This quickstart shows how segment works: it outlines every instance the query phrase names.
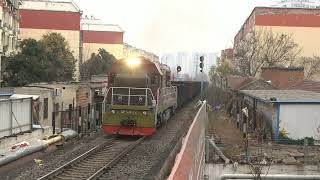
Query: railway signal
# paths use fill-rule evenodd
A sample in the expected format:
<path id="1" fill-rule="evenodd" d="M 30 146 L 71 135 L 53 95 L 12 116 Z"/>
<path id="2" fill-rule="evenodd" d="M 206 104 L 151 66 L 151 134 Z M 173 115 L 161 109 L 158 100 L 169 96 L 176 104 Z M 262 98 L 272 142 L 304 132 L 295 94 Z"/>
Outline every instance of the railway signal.
<path id="1" fill-rule="evenodd" d="M 200 72 L 203 72 L 204 64 L 204 56 L 200 56 Z"/>
<path id="2" fill-rule="evenodd" d="M 204 56 L 200 56 L 200 65 L 201 79 L 201 100 L 203 100 L 203 75 L 204 61 Z"/>
<path id="3" fill-rule="evenodd" d="M 181 72 L 181 66 L 177 66 L 177 71 L 178 73 Z"/>

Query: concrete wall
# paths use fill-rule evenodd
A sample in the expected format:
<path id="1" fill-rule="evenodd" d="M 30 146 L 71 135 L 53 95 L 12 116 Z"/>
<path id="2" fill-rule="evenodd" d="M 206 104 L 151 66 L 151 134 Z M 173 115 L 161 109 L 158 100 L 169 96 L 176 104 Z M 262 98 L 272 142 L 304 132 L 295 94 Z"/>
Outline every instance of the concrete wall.
<path id="1" fill-rule="evenodd" d="M 279 130 L 285 129 L 283 130 L 289 134 L 286 135 L 290 138 L 295 139 L 302 139 L 305 137 L 312 137 L 317 140 L 320 140 L 320 104 L 282 104 L 280 105 Z"/>
<path id="2" fill-rule="evenodd" d="M 25 141 L 31 144 L 33 144 L 37 142 L 37 140 L 42 139 L 48 137 L 52 135 L 52 127 L 44 127 L 43 131 L 42 129 L 35 130 L 30 133 L 21 134 L 15 137 L 11 137 L 3 139 L 0 139 L 0 154 L 4 153 L 9 151 L 13 145 L 21 142 Z"/>
<path id="3" fill-rule="evenodd" d="M 43 89 L 39 88 L 35 88 L 29 87 L 31 88 L 25 87 L 21 87 L 23 88 L 14 88 L 14 93 L 19 94 L 32 95 L 36 95 L 40 96 L 39 99 L 39 121 L 40 125 L 45 126 L 51 126 L 52 124 L 52 113 L 54 109 L 54 105 L 55 101 L 53 94 L 53 90 Z M 44 99 L 47 98 L 48 98 L 48 117 L 46 118 L 44 118 Z"/>
<path id="4" fill-rule="evenodd" d="M 177 156 L 176 161 L 168 178 L 168 180 L 196 179 L 203 179 L 204 171 L 205 160 L 204 156 L 205 152 L 204 148 L 205 144 L 205 132 L 207 121 L 206 102 L 204 102 L 198 112 L 194 119 L 193 123 L 192 123 L 184 140 L 183 139 L 183 144 L 181 150 Z"/>
<path id="5" fill-rule="evenodd" d="M 77 107 L 76 100 L 76 87 L 68 86 L 60 86 L 60 87 L 62 91 L 60 104 L 61 109 L 60 110 L 64 111 L 69 109 L 69 105 L 71 104 L 72 106 L 74 103 L 74 107 Z M 63 103 L 63 107 L 62 105 Z"/>

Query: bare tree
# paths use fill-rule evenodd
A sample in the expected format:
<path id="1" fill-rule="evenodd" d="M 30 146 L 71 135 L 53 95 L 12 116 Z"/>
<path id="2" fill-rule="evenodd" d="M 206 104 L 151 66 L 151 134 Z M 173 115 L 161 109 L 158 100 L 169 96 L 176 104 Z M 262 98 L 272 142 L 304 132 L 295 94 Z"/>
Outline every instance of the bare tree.
<path id="1" fill-rule="evenodd" d="M 301 52 L 301 48 L 299 48 L 298 44 L 293 41 L 292 35 L 282 34 L 278 34 L 274 33 L 270 30 L 268 31 L 264 31 L 263 42 L 263 49 L 262 54 L 263 62 L 264 60 L 266 66 L 287 65 L 292 66 L 296 58 L 300 53 Z"/>
<path id="2" fill-rule="evenodd" d="M 287 65 L 292 66 L 297 56 L 300 54 L 301 50 L 298 46 L 294 41 L 291 35 L 280 34 L 274 33 L 270 30 L 261 30 L 259 31 L 252 31 L 246 35 L 240 41 L 235 47 L 235 60 L 237 69 L 240 73 L 244 75 L 255 76 L 259 73 L 262 67 L 267 67 L 281 65 Z"/>
<path id="3" fill-rule="evenodd" d="M 242 39 L 240 41 L 235 47 L 235 55 L 234 53 L 237 70 L 240 74 L 244 75 L 255 76 L 260 68 L 262 67 L 263 63 L 261 60 L 260 56 L 263 48 L 261 38 L 261 32 L 260 32 L 253 31 L 248 34 Z"/>
<path id="4" fill-rule="evenodd" d="M 307 79 L 311 79 L 315 78 L 316 75 L 320 75 L 320 57 L 318 56 L 315 56 L 311 57 L 302 57 L 302 63 L 300 63 L 304 66 L 305 70 L 305 78 Z"/>

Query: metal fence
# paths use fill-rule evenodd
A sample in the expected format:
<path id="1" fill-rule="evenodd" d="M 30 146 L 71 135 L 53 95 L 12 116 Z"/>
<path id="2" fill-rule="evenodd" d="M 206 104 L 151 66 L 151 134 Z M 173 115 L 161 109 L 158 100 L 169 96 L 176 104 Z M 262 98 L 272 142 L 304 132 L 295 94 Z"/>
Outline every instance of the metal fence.
<path id="1" fill-rule="evenodd" d="M 16 99 L 4 100 L 0 100 L 0 138 L 7 136 L 11 136 L 22 132 L 30 131 L 32 128 L 32 98 L 26 98 L 24 99 Z"/>
<path id="2" fill-rule="evenodd" d="M 63 111 L 59 111 L 53 112 L 52 119 L 52 125 L 55 133 L 58 128 L 60 132 L 61 131 L 65 128 L 73 129 L 74 130 L 84 135 L 88 134 L 93 131 L 94 131 L 101 126 L 102 118 L 102 103 L 98 103 L 100 104 L 92 104 L 94 105 L 88 104 L 87 106 L 74 108 L 71 107 L 67 110 Z"/>

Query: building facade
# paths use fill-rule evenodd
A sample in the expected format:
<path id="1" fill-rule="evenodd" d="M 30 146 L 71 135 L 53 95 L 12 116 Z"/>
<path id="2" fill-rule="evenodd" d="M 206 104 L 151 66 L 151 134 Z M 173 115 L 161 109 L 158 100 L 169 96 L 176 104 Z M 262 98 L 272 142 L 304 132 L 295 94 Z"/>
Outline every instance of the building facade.
<path id="1" fill-rule="evenodd" d="M 88 60 L 91 56 L 92 53 L 97 53 L 100 48 L 102 48 L 113 55 L 118 59 L 123 58 L 124 54 L 124 50 L 123 39 L 124 31 L 117 25 L 109 24 L 105 24 L 100 20 L 93 17 L 89 17 L 85 16 L 85 17 L 81 19 L 81 25 L 82 47 L 82 51 L 83 61 Z"/>
<path id="2" fill-rule="evenodd" d="M 159 56 L 156 55 L 156 54 L 146 51 L 142 49 L 137 48 L 131 45 L 124 43 L 124 57 L 132 57 L 143 56 L 150 59 L 150 60 L 155 61 L 159 61 Z"/>
<path id="3" fill-rule="evenodd" d="M 280 0 L 280 1 L 273 5 L 273 7 L 280 7 L 297 8 L 320 8 L 320 1 L 318 0 Z"/>
<path id="4" fill-rule="evenodd" d="M 317 44 L 320 40 L 320 9 L 298 8 L 282 8 L 260 7 L 256 7 L 252 12 L 240 29 L 234 39 L 235 49 L 239 43 L 249 32 L 254 30 L 257 31 L 270 30 L 274 33 L 292 35 L 293 40 L 299 45 L 302 49 L 300 56 L 312 57 L 314 55 L 320 55 L 320 48 Z"/>
<path id="5" fill-rule="evenodd" d="M 0 87 L 4 86 L 3 81 L 3 75 L 5 68 L 5 57 L 7 57 L 13 54 L 17 51 L 17 44 L 19 37 L 19 4 L 21 4 L 21 0 L 0 0 L 0 35 L 1 33 L 0 40 Z"/>
<path id="6" fill-rule="evenodd" d="M 59 33 L 65 37 L 74 56 L 77 61 L 76 64 L 76 72 L 75 77 L 78 78 L 79 76 L 80 49 L 81 48 L 80 35 L 80 22 L 81 12 L 77 5 L 72 1 L 63 0 L 59 1 L 41 0 L 23 0 L 20 9 L 20 13 L 21 17 L 20 22 L 20 36 L 21 40 L 31 38 L 38 40 L 41 39 L 43 35 L 54 32 Z"/>

